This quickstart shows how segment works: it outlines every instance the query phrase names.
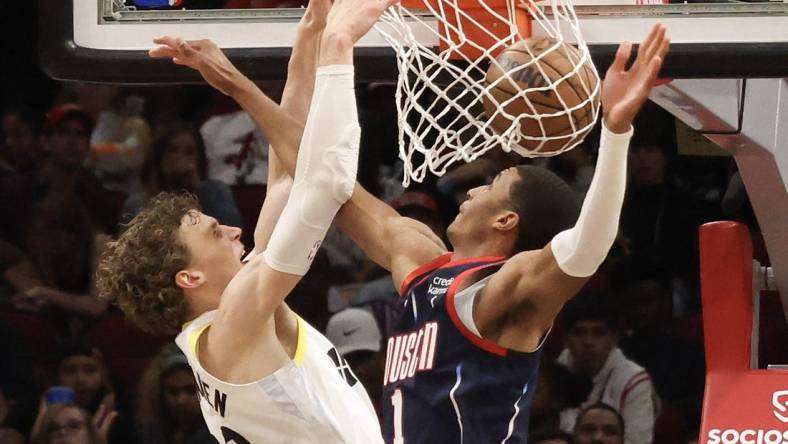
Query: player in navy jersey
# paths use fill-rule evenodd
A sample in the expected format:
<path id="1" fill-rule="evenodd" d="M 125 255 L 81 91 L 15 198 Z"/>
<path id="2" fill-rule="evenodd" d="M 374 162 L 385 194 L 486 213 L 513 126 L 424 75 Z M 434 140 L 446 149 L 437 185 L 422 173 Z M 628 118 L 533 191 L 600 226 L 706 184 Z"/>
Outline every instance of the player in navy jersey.
<path id="1" fill-rule="evenodd" d="M 632 121 L 649 94 L 670 45 L 663 26 L 657 24 L 640 46 L 634 64 L 626 70 L 632 44 L 622 43 L 602 85 L 603 125 L 596 173 L 579 213 L 573 193 L 561 179 L 544 169 L 522 166 L 504 170 L 488 185 L 472 189 L 447 231 L 455 252 L 449 253 L 440 239 L 423 223 L 403 217 L 357 184 L 351 198 L 338 213 L 336 221 L 373 260 L 391 272 L 405 305 L 401 319 L 389 341 L 384 386 L 384 437 L 388 443 L 527 443 L 528 418 L 542 344 L 563 304 L 575 295 L 600 265 L 616 237 L 626 181 L 627 147 L 632 134 Z M 293 175 L 303 126 L 275 125 L 286 114 L 224 59 L 200 62 L 200 74 L 234 98 L 250 113 L 270 139 L 281 141 L 271 147 Z M 349 31 L 323 35 L 321 44 L 344 49 L 360 36 L 351 33 L 356 23 L 370 20 L 370 9 L 343 8 L 341 19 Z"/>

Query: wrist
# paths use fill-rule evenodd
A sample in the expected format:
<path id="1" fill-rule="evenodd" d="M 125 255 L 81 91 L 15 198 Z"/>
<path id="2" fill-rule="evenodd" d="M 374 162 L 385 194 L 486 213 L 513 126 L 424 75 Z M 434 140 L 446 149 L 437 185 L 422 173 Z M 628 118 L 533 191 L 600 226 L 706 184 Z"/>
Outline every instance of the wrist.
<path id="1" fill-rule="evenodd" d="M 631 121 L 620 121 L 619 119 L 611 118 L 607 116 L 603 116 L 603 123 L 605 127 L 611 132 L 615 134 L 624 134 L 630 131 L 632 127 Z"/>
<path id="2" fill-rule="evenodd" d="M 353 63 L 353 40 L 348 34 L 341 32 L 326 30 L 321 39 L 320 51 L 318 64 L 319 66 L 334 65 L 349 65 Z"/>

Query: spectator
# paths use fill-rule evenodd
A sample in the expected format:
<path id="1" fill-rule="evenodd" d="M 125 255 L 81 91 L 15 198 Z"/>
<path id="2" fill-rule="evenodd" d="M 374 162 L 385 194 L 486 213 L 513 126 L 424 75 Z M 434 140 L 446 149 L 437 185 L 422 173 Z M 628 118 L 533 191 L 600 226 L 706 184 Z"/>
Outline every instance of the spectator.
<path id="1" fill-rule="evenodd" d="M 572 437 L 572 436 L 563 431 L 555 430 L 554 431 L 542 432 L 537 432 L 533 434 L 529 434 L 529 444 L 576 444 Z"/>
<path id="2" fill-rule="evenodd" d="M 144 99 L 140 96 L 114 85 L 91 83 L 77 83 L 69 86 L 66 94 L 72 96 L 75 101 L 91 118 L 95 123 L 90 136 L 90 148 L 89 165 L 106 189 L 127 195 L 141 190 L 140 171 L 150 144 L 151 133 L 149 125 L 141 116 L 144 106 Z"/>
<path id="3" fill-rule="evenodd" d="M 43 201 L 56 201 L 71 197 L 79 201 L 89 216 L 90 223 L 99 232 L 112 232 L 116 224 L 116 205 L 113 196 L 105 190 L 92 172 L 84 167 L 88 155 L 90 151 L 89 136 L 93 123 L 87 114 L 75 105 L 68 104 L 53 108 L 48 115 L 41 140 L 45 159 L 32 171 L 18 173 L 0 180 L 0 211 L 4 216 L 0 222 L 0 237 L 16 245 L 24 251 L 30 250 L 25 243 L 28 228 L 32 223 L 37 205 Z"/>
<path id="4" fill-rule="evenodd" d="M 213 180 L 220 181 L 228 185 L 265 184 L 267 179 L 267 143 L 257 125 L 245 111 L 235 111 L 211 116 L 200 128 L 200 133 L 204 142 L 208 165 L 207 172 L 207 177 Z"/>
<path id="5" fill-rule="evenodd" d="M 651 253 L 663 258 L 686 292 L 675 307 L 677 314 L 683 314 L 688 310 L 697 308 L 695 294 L 698 272 L 698 251 L 697 230 L 701 219 L 702 205 L 682 183 L 672 174 L 671 165 L 676 153 L 675 130 L 672 117 L 664 116 L 665 112 L 652 107 L 644 110 L 635 123 L 636 130 L 632 140 L 629 155 L 629 180 L 621 217 L 621 229 L 627 250 L 634 254 Z"/>
<path id="6" fill-rule="evenodd" d="M 46 408 L 39 419 L 36 432 L 33 437 L 34 444 L 106 444 L 106 428 L 97 429 L 95 422 L 85 410 L 73 404 L 57 404 Z M 108 423 L 102 421 L 102 426 Z"/>
<path id="7" fill-rule="evenodd" d="M 386 358 L 385 351 L 382 346 L 382 335 L 376 320 L 370 312 L 359 308 L 348 308 L 337 313 L 330 318 L 326 330 L 326 336 L 335 346 L 340 355 L 346 360 L 355 375 L 367 391 L 373 404 L 380 415 L 381 389 L 383 384 L 384 368 Z"/>
<path id="8" fill-rule="evenodd" d="M 136 435 L 129 415 L 118 401 L 118 392 L 113 385 L 107 368 L 99 350 L 80 337 L 62 342 L 58 351 L 57 368 L 57 385 L 68 387 L 74 390 L 75 396 L 75 405 L 83 409 L 93 416 L 96 422 L 103 424 L 105 420 L 112 419 L 112 424 L 105 426 L 108 430 L 107 437 L 108 444 L 125 444 L 136 443 Z"/>
<path id="9" fill-rule="evenodd" d="M 7 444 L 22 444 L 25 442 L 24 437 L 17 427 L 12 424 L 9 424 L 8 418 L 13 406 L 13 401 L 9 400 L 5 395 L 5 390 L 0 387 L 0 442 Z"/>
<path id="10" fill-rule="evenodd" d="M 127 199 L 124 210 L 124 219 L 129 220 L 142 208 L 149 198 L 163 191 L 188 191 L 197 195 L 203 212 L 218 219 L 221 224 L 233 226 L 241 226 L 240 212 L 236 206 L 230 188 L 221 182 L 206 179 L 206 153 L 201 137 L 194 129 L 186 125 L 180 125 L 161 135 L 154 143 L 151 151 L 145 161 L 142 172 L 142 177 L 146 190 L 132 195 Z"/>
<path id="11" fill-rule="evenodd" d="M 626 357 L 618 347 L 619 335 L 619 319 L 615 308 L 607 299 L 586 293 L 578 296 L 565 306 L 563 314 L 564 324 L 566 329 L 565 340 L 566 347 L 559 356 L 558 362 L 568 367 L 572 372 L 584 374 L 592 379 L 593 387 L 591 393 L 581 407 L 586 408 L 591 405 L 601 402 L 611 405 L 621 413 L 627 425 L 625 444 L 649 444 L 653 441 L 654 424 L 657 414 L 658 400 L 654 391 L 647 371 Z"/>
<path id="12" fill-rule="evenodd" d="M 202 418 L 193 374 L 184 355 L 180 351 L 175 344 L 167 344 L 151 362 L 140 380 L 137 414 L 141 441 L 147 444 L 190 444 L 215 443 Z"/>
<path id="13" fill-rule="evenodd" d="M 588 407 L 580 413 L 574 432 L 574 439 L 577 444 L 622 444 L 629 441 L 625 441 L 626 428 L 624 419 L 621 415 L 615 408 L 603 403 L 598 403 Z M 642 443 L 647 441 L 641 438 L 633 442 Z"/>
<path id="14" fill-rule="evenodd" d="M 15 329 L 1 317 L 0 318 L 0 369 L 0 428 L 8 430 L 12 429 L 26 435 L 32 424 L 35 413 L 35 397 L 36 385 L 33 377 L 32 354 Z M 0 443 L 5 442 L 0 438 Z"/>
<path id="15" fill-rule="evenodd" d="M 39 134 L 41 124 L 40 120 L 34 112 L 23 108 L 10 108 L 0 113 L 0 174 L 4 176 L 15 173 L 25 173 L 33 170 L 40 158 Z"/>
<path id="16" fill-rule="evenodd" d="M 579 408 L 582 402 L 586 400 L 592 388 L 591 380 L 583 373 L 573 374 L 563 365 L 552 362 L 545 362 L 540 367 L 537 383 L 531 410 L 530 429 L 534 434 L 543 431 L 560 430 L 571 431 Z"/>
<path id="17" fill-rule="evenodd" d="M 673 312 L 672 283 L 669 271 L 653 259 L 635 258 L 621 265 L 615 274 L 620 279 L 617 284 L 619 299 L 624 308 L 624 315 L 629 331 L 621 340 L 621 348 L 628 357 L 646 368 L 661 399 L 670 403 L 681 415 L 690 427 L 699 428 L 703 390 L 705 385 L 705 370 L 703 350 L 699 344 L 693 344 L 675 334 Z"/>
<path id="18" fill-rule="evenodd" d="M 93 274 L 97 256 L 107 239 L 104 234 L 96 232 L 83 205 L 74 195 L 66 194 L 58 198 L 52 196 L 36 203 L 33 209 L 33 217 L 27 230 L 26 243 L 30 252 L 26 255 L 14 255 L 15 260 L 7 267 L 5 278 L 16 290 L 15 305 L 21 309 L 49 312 L 60 333 L 66 336 L 82 333 L 86 319 L 95 319 L 106 312 L 109 304 L 94 297 Z"/>

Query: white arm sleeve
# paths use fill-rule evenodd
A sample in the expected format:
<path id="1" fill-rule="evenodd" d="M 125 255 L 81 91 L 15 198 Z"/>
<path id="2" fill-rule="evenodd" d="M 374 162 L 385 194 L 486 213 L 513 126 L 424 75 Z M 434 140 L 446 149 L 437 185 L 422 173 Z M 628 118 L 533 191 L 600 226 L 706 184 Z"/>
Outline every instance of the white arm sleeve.
<path id="1" fill-rule="evenodd" d="M 314 92 L 299 150 L 293 184 L 290 195 L 263 254 L 267 264 L 275 270 L 289 274 L 302 275 L 306 273 L 338 210 L 352 195 L 356 178 L 360 135 L 354 89 L 353 65 L 320 66 L 317 70 Z"/>
<path id="2" fill-rule="evenodd" d="M 576 277 L 587 277 L 592 275 L 604 260 L 618 233 L 618 225 L 625 192 L 627 177 L 627 155 L 629 142 L 633 132 L 632 127 L 627 133 L 616 134 L 609 131 L 603 124 L 598 159 L 594 176 L 582 206 L 581 213 L 575 226 L 556 235 L 551 242 L 551 249 L 561 270 L 568 275 Z"/>

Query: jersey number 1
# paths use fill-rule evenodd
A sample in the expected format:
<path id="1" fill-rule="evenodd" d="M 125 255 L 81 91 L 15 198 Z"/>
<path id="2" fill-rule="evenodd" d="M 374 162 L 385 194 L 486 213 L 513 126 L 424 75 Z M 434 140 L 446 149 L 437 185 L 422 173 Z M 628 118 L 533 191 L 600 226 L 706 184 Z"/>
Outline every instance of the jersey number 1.
<path id="1" fill-rule="evenodd" d="M 404 439 L 402 431 L 403 395 L 401 389 L 397 388 L 392 395 L 391 400 L 394 412 L 393 425 L 394 431 L 393 444 L 404 444 Z"/>

